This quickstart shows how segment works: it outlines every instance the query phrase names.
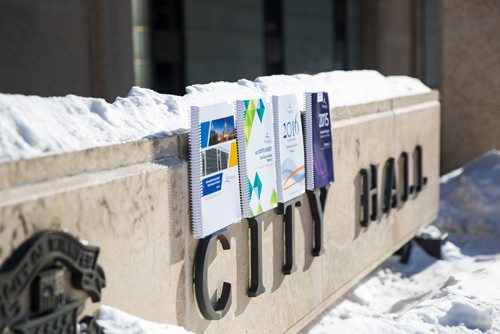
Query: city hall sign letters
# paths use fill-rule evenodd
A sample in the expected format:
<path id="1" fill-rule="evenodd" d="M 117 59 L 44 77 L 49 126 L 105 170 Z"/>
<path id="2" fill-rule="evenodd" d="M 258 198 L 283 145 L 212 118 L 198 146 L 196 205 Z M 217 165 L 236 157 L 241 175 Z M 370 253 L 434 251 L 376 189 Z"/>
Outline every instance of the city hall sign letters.
<path id="1" fill-rule="evenodd" d="M 375 163 L 363 167 L 357 175 L 355 181 L 359 186 L 360 191 L 356 195 L 355 200 L 357 204 L 355 208 L 360 214 L 358 223 L 363 227 L 368 228 L 371 221 L 376 221 L 383 215 L 390 215 L 393 208 L 402 208 L 406 202 L 415 199 L 428 183 L 423 171 L 423 149 L 422 145 L 417 145 L 412 152 L 402 151 L 398 157 L 392 157 L 386 160 L 383 165 Z M 214 249 L 217 241 L 221 244 L 223 250 L 231 250 L 230 237 L 227 231 L 223 231 L 200 240 L 196 251 L 193 271 L 195 296 L 200 312 L 206 319 L 213 320 L 222 319 L 231 307 L 232 284 L 228 282 L 223 282 L 222 289 L 220 296 L 214 303 L 211 299 L 212 294 L 208 289 L 208 268 L 210 264 L 209 249 Z M 265 291 L 262 277 L 262 218 L 257 217 L 248 219 L 250 252 L 248 297 L 257 297 Z M 295 207 L 301 207 L 302 196 L 288 202 L 280 204 L 277 209 L 277 214 L 283 215 L 283 244 L 284 254 L 282 275 L 290 275 L 295 272 L 294 251 L 294 227 Z M 307 198 L 310 204 L 312 220 L 312 256 L 320 256 L 323 251 L 322 231 L 323 215 L 328 192 L 328 186 L 315 191 L 307 191 Z M 352 217 L 359 217 L 354 213 Z M 380 185 L 378 179 L 382 180 Z"/>

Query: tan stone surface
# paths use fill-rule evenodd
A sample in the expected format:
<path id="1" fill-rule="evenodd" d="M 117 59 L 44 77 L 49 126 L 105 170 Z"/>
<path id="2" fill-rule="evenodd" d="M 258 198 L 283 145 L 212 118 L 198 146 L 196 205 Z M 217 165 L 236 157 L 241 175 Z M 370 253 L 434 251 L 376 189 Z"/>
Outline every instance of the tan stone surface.
<path id="1" fill-rule="evenodd" d="M 439 99 L 439 91 L 433 89 L 431 92 L 407 96 L 396 97 L 392 99 L 392 110 L 421 103 L 427 102 L 438 101 Z"/>
<path id="2" fill-rule="evenodd" d="M 296 272 L 288 276 L 282 275 L 283 255 L 283 218 L 272 212 L 266 213 L 263 225 L 263 276 L 266 292 L 255 299 L 247 297 L 249 274 L 248 223 L 244 221 L 230 227 L 231 250 L 217 249 L 209 270 L 209 290 L 216 296 L 224 280 L 232 283 L 232 305 L 227 315 L 220 321 L 206 321 L 199 313 L 193 290 L 193 264 L 197 243 L 190 231 L 187 148 L 187 135 L 129 143 L 37 159 L 0 165 L 0 261 L 4 260 L 12 250 L 35 231 L 46 228 L 65 229 L 79 237 L 101 247 L 100 263 L 106 271 L 108 285 L 103 294 L 103 302 L 150 320 L 179 324 L 195 332 L 220 333 L 245 331 L 249 333 L 296 332 L 349 288 L 412 237 L 417 228 L 430 222 L 436 212 L 438 203 L 439 103 L 429 101 L 435 94 L 410 99 L 387 100 L 377 105 L 363 105 L 351 111 L 351 117 L 333 122 L 335 173 L 336 182 L 331 188 L 325 214 L 324 230 L 325 252 L 321 257 L 312 258 L 312 228 L 309 204 L 306 197 L 302 197 L 302 207 L 296 210 Z M 359 169 L 373 163 L 379 164 L 379 190 L 382 194 L 382 168 L 387 158 L 399 155 L 401 149 L 410 150 L 417 144 L 424 145 L 424 170 L 429 179 L 427 187 L 412 204 L 408 203 L 364 229 L 359 226 L 358 210 L 360 194 Z M 405 106 L 394 110 L 384 109 L 394 105 Z"/>
<path id="3" fill-rule="evenodd" d="M 500 147 L 500 78 L 500 2 L 496 0 L 468 1 L 442 0 L 442 18 L 441 85 L 443 108 L 442 118 L 443 124 L 441 147 L 442 172 L 447 172 L 460 166 L 488 150 Z"/>
<path id="4" fill-rule="evenodd" d="M 332 117 L 332 121 L 337 121 L 350 118 L 357 117 L 370 114 L 375 113 L 391 110 L 392 105 L 390 100 L 382 100 L 378 101 L 374 101 L 366 103 L 350 106 L 336 107 L 331 110 Z"/>
<path id="5" fill-rule="evenodd" d="M 176 300 L 178 278 L 182 272 L 184 224 L 174 224 L 178 219 L 187 217 L 187 184 L 179 181 L 187 179 L 186 164 L 161 165 L 145 163 L 112 170 L 74 176 L 7 190 L 0 204 L 0 229 L 1 261 L 28 236 L 41 229 L 63 229 L 101 248 L 99 262 L 105 268 L 107 283 L 102 302 L 149 319 L 173 323 L 177 321 L 177 304 L 170 302 Z"/>
<path id="6" fill-rule="evenodd" d="M 91 172 L 150 161 L 157 159 L 186 156 L 188 143 L 187 134 L 178 134 L 180 135 L 150 140 L 141 140 L 93 148 L 61 154 L 47 156 L 31 159 L 14 161 L 0 164 L 0 190 L 6 188 L 54 179 L 65 176 Z"/>
<path id="7" fill-rule="evenodd" d="M 323 256 L 323 276 L 330 278 L 323 281 L 324 296 L 328 296 L 349 282 L 354 273 L 361 271 L 371 263 L 387 252 L 387 247 L 392 246 L 391 234 L 393 230 L 393 216 L 380 215 L 380 219 L 370 224 L 368 228 L 362 228 L 359 223 L 359 209 L 361 193 L 359 170 L 368 167 L 371 163 L 378 164 L 380 169 L 388 157 L 394 156 L 394 143 L 393 139 L 394 123 L 394 117 L 391 111 L 337 122 L 333 124 L 335 171 L 335 182 L 331 189 L 325 213 L 324 227 L 326 252 Z M 382 175 L 379 171 L 378 178 L 379 185 L 382 185 Z M 379 199 L 379 213 L 381 210 L 381 203 Z"/>
<path id="8" fill-rule="evenodd" d="M 325 213 L 325 244 L 326 252 L 322 255 L 323 302 L 286 332 L 293 333 L 299 331 L 357 282 L 412 238 L 415 233 L 434 219 L 439 209 L 439 144 L 440 110 L 439 102 L 433 101 L 378 114 L 336 122 L 333 126 L 335 142 L 334 149 L 336 181 L 331 189 Z M 418 143 L 424 147 L 424 175 L 428 177 L 428 183 L 424 190 L 415 198 L 391 210 L 391 215 L 381 214 L 379 220 L 371 223 L 367 228 L 359 227 L 359 217 L 352 214 L 359 205 L 360 190 L 357 186 L 359 180 L 357 174 L 362 167 L 367 167 L 371 162 L 379 165 L 378 183 L 379 187 L 379 212 L 382 212 L 383 172 L 384 162 L 390 157 L 398 158 L 402 150 L 411 152 Z M 356 150 L 358 140 L 361 148 L 358 155 Z M 408 101 L 402 101 L 402 105 L 409 105 Z M 401 195 L 401 186 L 397 189 Z M 428 101 L 426 97 L 420 101 Z M 414 172 L 411 166 L 410 174 Z"/>
<path id="9" fill-rule="evenodd" d="M 396 142 L 396 158 L 399 159 L 401 152 L 405 151 L 410 154 L 410 159 L 416 145 L 422 145 L 423 149 L 423 172 L 425 177 L 427 177 L 427 184 L 421 192 L 416 195 L 416 197 L 405 202 L 400 201 L 394 216 L 397 228 L 403 233 L 406 231 L 414 231 L 419 229 L 436 216 L 439 209 L 439 168 L 440 106 L 438 102 L 430 102 L 428 103 L 395 110 L 395 137 L 399 139 Z M 415 171 L 414 160 L 410 160 L 410 180 L 415 179 Z M 398 187 L 400 199 L 402 194 L 402 187 Z M 401 185 L 401 177 L 397 180 Z M 414 184 L 411 180 L 409 184 Z"/>

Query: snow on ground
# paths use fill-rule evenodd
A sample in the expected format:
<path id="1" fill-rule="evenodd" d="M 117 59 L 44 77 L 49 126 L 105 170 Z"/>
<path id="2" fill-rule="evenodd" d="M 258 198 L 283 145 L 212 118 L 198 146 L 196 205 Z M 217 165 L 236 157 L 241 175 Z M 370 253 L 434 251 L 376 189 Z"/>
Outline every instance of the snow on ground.
<path id="1" fill-rule="evenodd" d="M 62 97 L 46 97 L 0 94 L 0 163 L 14 160 L 25 159 L 113 144 L 161 135 L 167 135 L 189 129 L 190 106 L 222 101 L 263 97 L 269 99 L 271 93 L 295 93 L 303 102 L 303 93 L 307 90 L 323 90 L 329 92 L 332 107 L 352 105 L 391 98 L 397 96 L 423 93 L 431 90 L 418 80 L 406 77 L 385 77 L 375 71 L 335 71 L 312 75 L 299 74 L 294 76 L 278 75 L 258 78 L 254 81 L 242 79 L 237 82 L 219 82 L 201 85 L 193 85 L 186 88 L 187 94 L 183 96 L 161 94 L 149 89 L 133 87 L 126 97 L 119 97 L 111 104 L 102 99 L 81 97 L 73 95 Z"/>
<path id="2" fill-rule="evenodd" d="M 415 244 L 408 264 L 400 264 L 398 257 L 392 257 L 384 263 L 372 274 L 345 295 L 343 299 L 322 314 L 303 331 L 313 333 L 397 334 L 402 333 L 500 333 L 500 151 L 491 151 L 460 169 L 441 178 L 441 208 L 437 220 L 427 229 L 431 234 L 436 226 L 449 233 L 449 240 L 443 247 L 443 261 L 431 257 Z"/>
<path id="3" fill-rule="evenodd" d="M 106 334 L 187 334 L 192 333 L 179 326 L 155 323 L 133 316 L 122 311 L 106 305 L 102 305 L 99 309 L 96 320 L 98 325 L 102 328 Z M 86 331 L 82 327 L 81 332 Z"/>

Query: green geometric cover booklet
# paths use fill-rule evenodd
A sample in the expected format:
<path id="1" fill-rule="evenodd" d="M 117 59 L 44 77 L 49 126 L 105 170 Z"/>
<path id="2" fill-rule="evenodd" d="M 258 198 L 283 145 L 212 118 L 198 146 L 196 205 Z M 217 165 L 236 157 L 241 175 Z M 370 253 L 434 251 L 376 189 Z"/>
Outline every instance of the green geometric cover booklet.
<path id="1" fill-rule="evenodd" d="M 242 195 L 242 207 L 243 217 L 247 218 L 256 216 L 268 210 L 275 208 L 278 202 L 275 157 L 274 133 L 272 108 L 270 103 L 266 103 L 261 99 L 252 99 L 250 100 L 241 100 L 236 102 L 236 117 L 241 189 Z"/>

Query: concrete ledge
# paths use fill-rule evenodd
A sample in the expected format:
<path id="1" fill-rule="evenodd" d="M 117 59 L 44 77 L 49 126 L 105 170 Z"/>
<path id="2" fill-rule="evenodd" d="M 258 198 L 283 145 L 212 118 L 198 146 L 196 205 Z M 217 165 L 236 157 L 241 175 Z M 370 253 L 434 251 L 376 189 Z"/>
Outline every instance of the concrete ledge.
<path id="1" fill-rule="evenodd" d="M 395 109 L 404 107 L 419 103 L 429 102 L 434 101 L 439 101 L 439 91 L 433 89 L 431 92 L 413 95 L 406 96 L 396 97 L 391 100 L 391 109 Z"/>
<path id="2" fill-rule="evenodd" d="M 113 145 L 98 147 L 66 153 L 25 160 L 21 160 L 0 164 L 0 190 L 5 188 L 14 187 L 25 184 L 40 182 L 61 177 L 103 170 L 145 162 L 149 162 L 165 158 L 181 158 L 186 156 L 188 145 L 188 133 L 181 133 L 174 136 L 153 138 Z"/>
<path id="3" fill-rule="evenodd" d="M 374 113 L 377 113 L 391 110 L 392 106 L 392 100 L 381 100 L 367 103 L 360 104 L 352 106 L 348 106 L 332 108 L 331 112 L 333 121 L 335 121 L 357 117 Z"/>

